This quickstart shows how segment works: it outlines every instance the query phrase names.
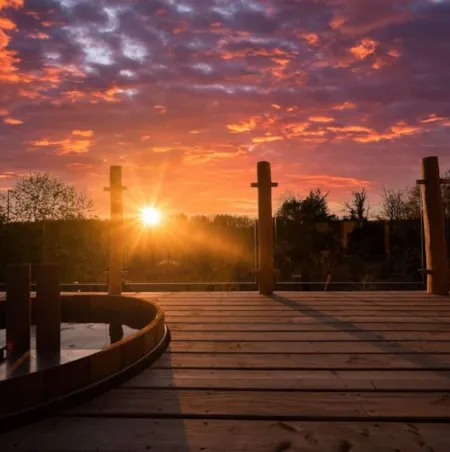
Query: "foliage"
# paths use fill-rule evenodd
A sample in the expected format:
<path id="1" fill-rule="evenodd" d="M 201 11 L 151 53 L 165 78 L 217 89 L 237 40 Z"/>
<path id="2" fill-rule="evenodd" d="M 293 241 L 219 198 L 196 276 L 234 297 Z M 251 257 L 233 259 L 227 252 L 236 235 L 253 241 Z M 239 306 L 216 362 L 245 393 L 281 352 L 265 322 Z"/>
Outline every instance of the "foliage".
<path id="1" fill-rule="evenodd" d="M 405 198 L 406 219 L 420 219 L 421 215 L 421 195 L 420 186 L 416 186 L 408 187 L 405 191 Z"/>
<path id="2" fill-rule="evenodd" d="M 356 221 L 360 224 L 363 222 L 368 220 L 370 212 L 370 205 L 368 201 L 368 196 L 367 192 L 364 187 L 361 191 L 357 192 L 352 192 L 352 201 L 347 201 L 342 204 L 345 214 L 344 218 L 349 220 Z"/>
<path id="3" fill-rule="evenodd" d="M 324 194 L 319 189 L 312 191 L 304 198 L 289 192 L 283 196 L 281 205 L 277 213 L 277 227 L 279 239 L 278 248 L 278 262 L 284 277 L 288 277 L 290 272 L 300 271 L 303 281 L 310 281 L 315 272 L 324 273 L 338 253 L 340 248 L 338 235 L 334 233 L 333 228 L 327 228 L 323 231 L 317 230 L 317 224 L 322 223 L 327 224 L 337 218 L 330 214 L 327 198 L 328 193 Z M 289 261 L 290 271 L 286 270 L 288 266 L 285 259 Z"/>
<path id="4" fill-rule="evenodd" d="M 291 192 L 286 192 L 282 197 L 282 203 L 277 213 L 277 216 L 288 221 L 293 221 L 299 224 L 310 224 L 314 222 L 327 221 L 331 216 L 329 210 L 327 199 L 328 193 L 323 194 L 319 188 L 314 191 L 310 191 L 308 195 L 303 199 L 298 195 Z"/>
<path id="5" fill-rule="evenodd" d="M 5 224 L 7 221 L 7 208 L 6 203 L 7 205 L 6 197 L 5 193 L 0 192 L 0 225 Z"/>
<path id="6" fill-rule="evenodd" d="M 382 190 L 381 195 L 382 200 L 381 211 L 380 217 L 391 222 L 401 220 L 406 218 L 406 212 L 407 212 L 405 196 L 405 190 L 386 189 L 385 186 Z"/>
<path id="7" fill-rule="evenodd" d="M 56 220 L 79 219 L 88 217 L 92 211 L 93 205 L 91 200 L 86 197 L 83 193 L 79 193 L 73 186 L 69 185 L 57 178 L 53 177 L 47 173 L 33 173 L 27 176 L 22 177 L 10 191 L 11 213 L 11 220 L 17 222 L 29 222 L 49 220 Z"/>

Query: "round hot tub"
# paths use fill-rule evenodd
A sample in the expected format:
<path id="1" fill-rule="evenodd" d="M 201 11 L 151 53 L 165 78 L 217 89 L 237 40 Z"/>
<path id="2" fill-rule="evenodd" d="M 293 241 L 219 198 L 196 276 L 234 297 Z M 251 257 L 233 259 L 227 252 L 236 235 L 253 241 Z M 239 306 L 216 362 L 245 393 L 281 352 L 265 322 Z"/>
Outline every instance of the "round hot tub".
<path id="1" fill-rule="evenodd" d="M 61 295 L 61 320 L 63 328 L 72 328 L 72 339 L 70 348 L 64 348 L 65 340 L 60 353 L 44 354 L 36 354 L 35 350 L 14 362 L 5 361 L 0 364 L 0 422 L 4 425 L 8 423 L 42 414 L 71 403 L 76 403 L 118 384 L 135 374 L 158 358 L 168 345 L 169 337 L 165 324 L 163 311 L 156 303 L 140 298 L 128 296 L 112 296 L 97 294 Z M 95 330 L 99 324 L 104 325 L 103 334 L 108 336 L 100 343 L 97 337 L 89 348 L 84 347 L 83 335 L 86 328 Z M 4 320 L 4 303 L 0 303 L 0 328 Z M 32 324 L 35 314 L 32 300 Z M 68 333 L 63 331 L 62 337 Z"/>

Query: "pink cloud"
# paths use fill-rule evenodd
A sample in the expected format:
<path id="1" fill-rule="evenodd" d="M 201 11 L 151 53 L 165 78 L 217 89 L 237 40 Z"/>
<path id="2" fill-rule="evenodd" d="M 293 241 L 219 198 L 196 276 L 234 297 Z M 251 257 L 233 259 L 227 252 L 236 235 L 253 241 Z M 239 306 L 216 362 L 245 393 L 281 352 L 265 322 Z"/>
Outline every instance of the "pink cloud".
<path id="1" fill-rule="evenodd" d="M 23 121 L 10 117 L 3 119 L 4 123 L 12 125 L 19 125 L 23 124 Z"/>

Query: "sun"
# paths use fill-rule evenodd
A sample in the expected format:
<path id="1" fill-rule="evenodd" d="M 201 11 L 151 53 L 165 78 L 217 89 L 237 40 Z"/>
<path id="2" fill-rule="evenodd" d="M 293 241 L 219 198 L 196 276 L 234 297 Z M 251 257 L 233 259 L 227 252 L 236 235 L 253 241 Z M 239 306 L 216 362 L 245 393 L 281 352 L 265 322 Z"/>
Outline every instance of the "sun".
<path id="1" fill-rule="evenodd" d="M 155 226 L 161 223 L 161 215 L 160 210 L 154 207 L 146 207 L 141 209 L 141 219 L 144 225 L 149 226 Z"/>

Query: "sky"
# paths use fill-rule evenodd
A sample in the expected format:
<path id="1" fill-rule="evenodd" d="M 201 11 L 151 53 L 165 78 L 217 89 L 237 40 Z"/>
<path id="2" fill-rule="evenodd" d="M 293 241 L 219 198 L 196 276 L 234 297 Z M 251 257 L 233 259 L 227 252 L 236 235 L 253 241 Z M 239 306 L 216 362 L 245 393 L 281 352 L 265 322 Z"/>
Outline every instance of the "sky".
<path id="1" fill-rule="evenodd" d="M 399 188 L 411 185 L 419 178 L 421 157 L 439 155 L 442 170 L 450 168 L 450 4 L 449 0 L 5 0 L 0 0 L 0 189 L 11 187 L 17 178 L 32 171 L 47 171 L 82 189 L 93 198 L 98 215 L 108 214 L 108 194 L 102 190 L 108 184 L 109 165 L 123 165 L 127 210 L 152 202 L 168 211 L 192 214 L 228 213 L 253 215 L 256 211 L 256 191 L 249 186 L 256 178 L 256 161 L 271 161 L 273 178 L 280 186 L 274 192 L 274 202 L 287 190 L 303 195 L 318 187 L 329 194 L 330 205 L 336 212 L 353 191 L 366 187 L 375 205 L 382 186 Z"/>

